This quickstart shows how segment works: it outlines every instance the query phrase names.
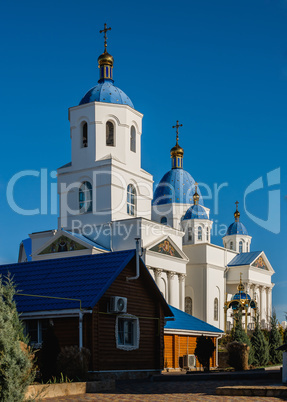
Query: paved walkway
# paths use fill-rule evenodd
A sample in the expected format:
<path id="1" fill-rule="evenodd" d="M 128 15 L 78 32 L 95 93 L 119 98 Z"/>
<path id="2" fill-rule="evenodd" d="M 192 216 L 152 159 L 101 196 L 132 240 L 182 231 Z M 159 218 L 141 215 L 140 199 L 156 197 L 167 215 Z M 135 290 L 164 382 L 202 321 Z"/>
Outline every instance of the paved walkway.
<path id="1" fill-rule="evenodd" d="M 206 401 L 204 402 L 214 401 L 218 402 L 223 401 L 229 402 L 250 401 L 255 402 L 259 401 L 270 402 L 277 402 L 287 399 L 283 399 L 270 397 L 253 397 L 225 396 L 215 395 L 216 387 L 227 385 L 251 385 L 249 381 L 220 381 L 220 383 L 216 381 L 180 382 L 173 381 L 169 382 L 129 381 L 121 381 L 117 383 L 116 391 L 112 393 L 90 394 L 75 396 L 71 396 L 45 399 L 45 401 L 73 402 L 80 401 L 95 401 L 100 402 L 113 401 L 128 402 L 132 401 L 139 402 L 145 401 L 149 402 L 192 401 Z M 252 382 L 252 385 L 267 385 L 265 381 Z M 282 385 L 275 382 L 270 382 L 270 385 Z"/>

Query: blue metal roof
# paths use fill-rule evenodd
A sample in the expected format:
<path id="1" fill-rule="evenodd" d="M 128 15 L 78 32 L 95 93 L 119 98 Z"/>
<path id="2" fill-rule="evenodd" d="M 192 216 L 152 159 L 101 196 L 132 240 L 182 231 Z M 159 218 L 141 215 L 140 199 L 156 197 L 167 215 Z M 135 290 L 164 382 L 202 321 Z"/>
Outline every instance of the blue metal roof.
<path id="1" fill-rule="evenodd" d="M 165 328 L 168 329 L 196 331 L 200 333 L 202 332 L 223 333 L 223 331 L 218 328 L 211 325 L 180 310 L 176 308 L 169 305 L 170 309 L 174 315 L 175 321 L 167 321 Z"/>
<path id="2" fill-rule="evenodd" d="M 187 211 L 183 219 L 183 220 L 196 219 L 208 219 L 207 213 L 206 212 L 204 208 L 200 205 L 192 205 Z"/>
<path id="3" fill-rule="evenodd" d="M 104 80 L 99 83 L 88 91 L 81 100 L 79 104 L 81 105 L 93 102 L 101 102 L 128 105 L 133 108 L 135 107 L 129 97 L 120 89 L 113 85 L 113 81 L 108 79 L 109 80 Z"/>
<path id="4" fill-rule="evenodd" d="M 258 251 L 254 252 L 249 252 L 241 253 L 235 256 L 228 264 L 229 267 L 232 266 L 249 265 L 263 252 L 261 251 Z"/>
<path id="5" fill-rule="evenodd" d="M 234 235 L 239 234 L 244 235 L 248 235 L 248 233 L 246 227 L 240 222 L 233 222 L 228 228 L 226 233 L 226 237 L 228 235 Z"/>
<path id="6" fill-rule="evenodd" d="M 89 238 L 88 237 L 81 234 L 75 233 L 76 232 L 71 232 L 66 230 L 62 230 L 62 231 L 67 233 L 80 240 L 87 243 L 88 244 L 101 250 L 106 251 L 110 251 L 110 250 L 100 245 Z"/>
<path id="7" fill-rule="evenodd" d="M 24 263 L 5 265 L 0 266 L 0 273 L 5 277 L 9 272 L 14 277 L 14 281 L 20 293 L 27 294 L 67 298 L 80 299 L 82 308 L 92 308 L 102 296 L 129 262 L 135 256 L 135 250 L 124 251 L 84 256 L 35 261 Z M 78 301 L 74 301 L 24 296 L 16 296 L 17 310 L 23 312 L 70 309 L 81 307 Z"/>
<path id="8" fill-rule="evenodd" d="M 165 174 L 156 188 L 153 199 L 153 205 L 160 205 L 172 203 L 180 203 L 189 204 L 193 203 L 193 195 L 195 191 L 195 181 L 189 173 L 181 168 L 174 168 L 169 171 Z M 200 197 L 199 203 L 203 204 L 201 194 L 198 188 L 198 193 Z"/>
<path id="9" fill-rule="evenodd" d="M 26 238 L 28 239 L 24 239 L 22 242 L 25 252 L 27 259 L 27 261 L 31 261 L 32 259 L 31 255 L 32 253 L 32 242 L 31 238 Z"/>

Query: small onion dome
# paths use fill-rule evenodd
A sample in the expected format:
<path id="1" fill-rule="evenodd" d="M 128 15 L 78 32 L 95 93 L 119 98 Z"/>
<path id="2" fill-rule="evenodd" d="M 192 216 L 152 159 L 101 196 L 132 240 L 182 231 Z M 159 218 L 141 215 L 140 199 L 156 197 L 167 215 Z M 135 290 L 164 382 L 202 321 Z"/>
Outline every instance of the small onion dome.
<path id="1" fill-rule="evenodd" d="M 199 201 L 199 197 L 200 198 L 198 193 L 197 192 L 197 184 L 195 187 L 195 192 L 193 196 L 194 204 L 197 205 Z"/>
<path id="2" fill-rule="evenodd" d="M 246 227 L 240 222 L 233 222 L 228 228 L 226 234 L 226 236 L 239 234 L 242 235 L 248 235 L 248 233 Z"/>
<path id="3" fill-rule="evenodd" d="M 251 299 L 250 295 L 244 292 L 241 291 L 232 296 L 232 300 L 251 300 Z"/>
<path id="4" fill-rule="evenodd" d="M 98 63 L 99 67 L 106 65 L 113 66 L 114 60 L 113 56 L 111 55 L 106 51 L 105 52 L 101 54 L 98 58 Z"/>
<path id="5" fill-rule="evenodd" d="M 184 216 L 183 220 L 196 219 L 209 219 L 205 210 L 201 205 L 195 205 L 197 204 L 193 205 L 189 208 Z"/>
<path id="6" fill-rule="evenodd" d="M 234 217 L 236 222 L 239 222 L 240 214 L 240 213 L 237 208 L 236 211 L 234 213 Z"/>
<path id="7" fill-rule="evenodd" d="M 184 151 L 182 147 L 180 147 L 178 143 L 171 149 L 170 153 L 172 158 L 177 157 L 183 157 L 184 153 Z"/>

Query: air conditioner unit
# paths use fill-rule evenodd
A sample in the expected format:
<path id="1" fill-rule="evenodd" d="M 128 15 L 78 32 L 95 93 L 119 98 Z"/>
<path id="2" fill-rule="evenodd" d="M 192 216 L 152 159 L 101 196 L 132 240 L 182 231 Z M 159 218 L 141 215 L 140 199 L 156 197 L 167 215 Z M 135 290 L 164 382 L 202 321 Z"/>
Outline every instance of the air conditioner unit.
<path id="1" fill-rule="evenodd" d="M 114 296 L 110 298 L 110 312 L 117 313 L 126 313 L 127 311 L 127 298 L 118 296 Z"/>
<path id="2" fill-rule="evenodd" d="M 188 355 L 184 355 L 183 358 L 183 368 L 188 369 L 197 367 L 196 366 L 196 356 L 194 354 L 190 354 Z"/>

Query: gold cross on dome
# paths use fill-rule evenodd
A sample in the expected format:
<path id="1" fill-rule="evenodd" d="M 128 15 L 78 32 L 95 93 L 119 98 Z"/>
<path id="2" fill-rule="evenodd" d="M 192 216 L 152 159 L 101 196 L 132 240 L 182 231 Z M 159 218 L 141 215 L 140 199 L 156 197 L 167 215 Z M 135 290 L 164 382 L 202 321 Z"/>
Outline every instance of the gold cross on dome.
<path id="1" fill-rule="evenodd" d="M 105 49 L 106 52 L 107 44 L 107 31 L 111 30 L 111 27 L 107 28 L 107 24 L 105 22 L 104 27 L 104 29 L 99 31 L 101 33 L 105 32 L 104 33 L 104 37 L 105 41 L 104 43 Z"/>
<path id="2" fill-rule="evenodd" d="M 181 127 L 184 125 L 180 124 L 179 123 L 178 119 L 175 126 L 172 126 L 172 128 L 176 128 L 176 141 L 178 144 L 179 135 L 178 131 L 179 127 Z"/>

